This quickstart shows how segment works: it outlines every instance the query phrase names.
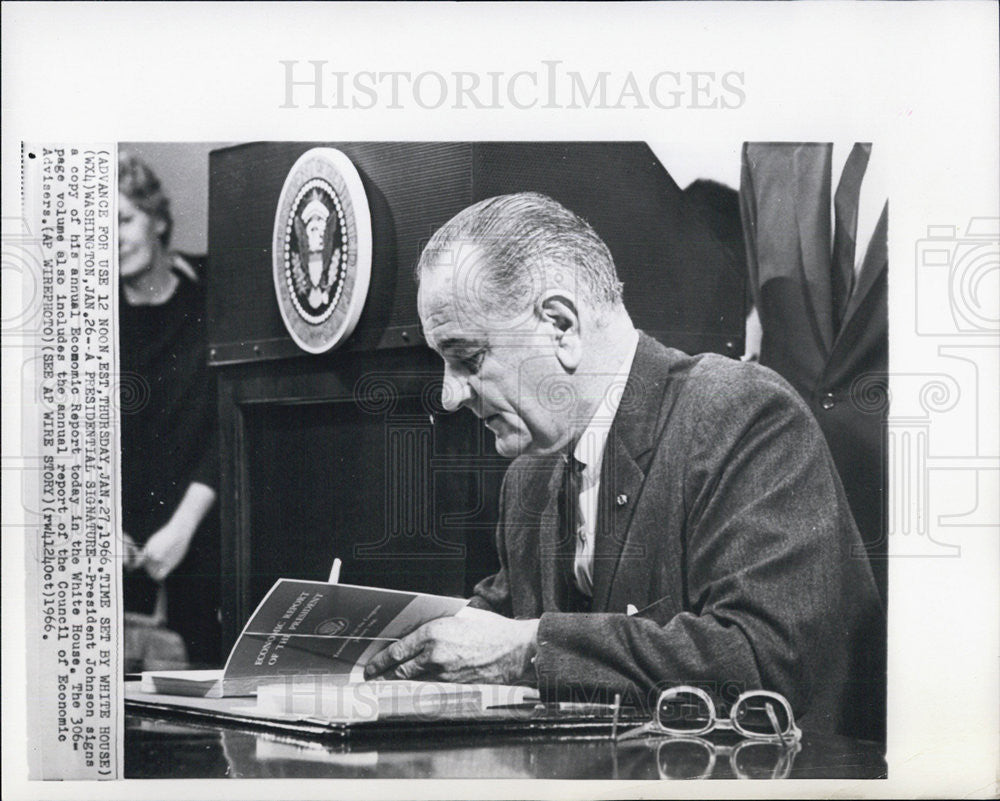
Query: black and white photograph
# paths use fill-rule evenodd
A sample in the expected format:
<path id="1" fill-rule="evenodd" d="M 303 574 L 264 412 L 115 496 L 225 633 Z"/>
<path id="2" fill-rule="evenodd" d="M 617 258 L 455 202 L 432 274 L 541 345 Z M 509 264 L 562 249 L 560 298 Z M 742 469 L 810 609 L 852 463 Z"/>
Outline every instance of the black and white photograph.
<path id="1" fill-rule="evenodd" d="M 882 421 L 887 404 L 886 196 L 858 201 L 873 143 L 851 143 L 831 193 L 833 143 L 743 145 L 740 188 L 698 178 L 682 190 L 645 143 L 262 143 L 219 148 L 208 152 L 208 256 L 172 250 L 173 207 L 141 144 L 119 146 L 119 313 L 122 372 L 122 520 L 125 544 L 126 776 L 176 777 L 186 709 L 198 712 L 190 737 L 232 740 L 223 723 L 238 717 L 260 744 L 280 730 L 286 753 L 255 767 L 219 748 L 216 763 L 190 765 L 191 775 L 298 775 L 291 739 L 300 721 L 306 776 L 319 775 L 326 740 L 328 776 L 449 778 L 884 777 L 885 587 Z M 469 599 L 468 606 L 405 604 L 387 590 Z M 156 146 L 168 168 L 202 146 Z M 375 593 L 326 600 L 332 568 L 337 583 Z M 531 759 L 539 728 L 550 732 L 552 760 Z M 219 701 L 186 700 L 210 681 L 222 681 Z"/>
<path id="2" fill-rule="evenodd" d="M 998 634 L 1000 189 L 997 176 L 997 43 L 977 28 L 998 14 L 990 3 L 915 3 L 659 4 L 203 4 L 190 6 L 69 4 L 67 20 L 40 4 L 5 5 L 4 107 L 28 113 L 28 125 L 5 114 L 4 178 L 4 715 L 4 783 L 11 797 L 197 798 L 767 796 L 996 795 Z M 130 39 L 58 86 L 64 125 L 30 95 L 55 68 L 14 76 L 42 31 L 66 38 L 71 22 L 112 22 Z M 969 42 L 935 38 L 940 66 L 920 61 L 929 33 L 962 30 Z M 149 71 L 143 80 L 116 59 L 128 51 Z M 892 30 L 892 58 L 871 51 Z"/>

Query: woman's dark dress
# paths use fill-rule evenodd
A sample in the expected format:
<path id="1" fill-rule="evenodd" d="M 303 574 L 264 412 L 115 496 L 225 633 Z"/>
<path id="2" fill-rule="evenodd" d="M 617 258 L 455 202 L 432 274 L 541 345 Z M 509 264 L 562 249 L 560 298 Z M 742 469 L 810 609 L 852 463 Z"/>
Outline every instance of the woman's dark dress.
<path id="1" fill-rule="evenodd" d="M 200 278 L 196 283 L 183 269 L 174 269 L 181 281 L 170 301 L 158 306 L 131 306 L 120 296 L 122 498 L 123 529 L 140 547 L 169 520 L 193 481 L 218 489 L 216 391 L 207 363 L 205 312 L 204 260 L 184 256 Z M 220 635 L 217 615 L 220 576 L 218 504 L 204 518 L 183 561 L 167 578 L 167 626 L 183 636 L 191 663 L 218 664 Z M 150 614 L 154 609 L 158 587 L 142 569 L 124 572 L 124 605 L 126 610 Z"/>

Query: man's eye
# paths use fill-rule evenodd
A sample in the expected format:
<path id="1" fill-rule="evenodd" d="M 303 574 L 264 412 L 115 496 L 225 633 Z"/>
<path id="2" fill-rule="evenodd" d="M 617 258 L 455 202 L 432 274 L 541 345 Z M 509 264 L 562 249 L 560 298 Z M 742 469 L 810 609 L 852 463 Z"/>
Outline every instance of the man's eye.
<path id="1" fill-rule="evenodd" d="M 485 352 L 481 350 L 469 356 L 464 357 L 460 360 L 463 367 L 471 373 L 476 373 L 479 369 L 481 367 Z"/>

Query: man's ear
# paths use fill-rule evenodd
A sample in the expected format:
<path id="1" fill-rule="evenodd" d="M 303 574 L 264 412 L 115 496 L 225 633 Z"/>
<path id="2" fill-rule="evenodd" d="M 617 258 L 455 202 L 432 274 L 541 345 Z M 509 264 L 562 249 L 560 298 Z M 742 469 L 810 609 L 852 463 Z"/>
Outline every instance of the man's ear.
<path id="1" fill-rule="evenodd" d="M 582 345 L 579 314 L 575 298 L 572 294 L 559 290 L 550 290 L 543 295 L 535 308 L 540 319 L 552 326 L 555 335 L 556 357 L 568 372 L 575 372 L 582 358 Z"/>

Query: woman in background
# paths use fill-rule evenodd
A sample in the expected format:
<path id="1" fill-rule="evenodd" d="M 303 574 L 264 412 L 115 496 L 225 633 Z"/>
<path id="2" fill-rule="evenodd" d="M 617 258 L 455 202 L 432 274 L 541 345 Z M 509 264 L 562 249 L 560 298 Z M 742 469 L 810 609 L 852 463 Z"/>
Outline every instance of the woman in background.
<path id="1" fill-rule="evenodd" d="M 172 220 L 169 203 L 154 172 L 137 157 L 124 153 L 119 155 L 119 216 L 122 496 L 125 549 L 124 602 L 132 621 L 144 621 L 151 626 L 164 623 L 183 638 L 189 664 L 218 665 L 219 525 L 215 505 L 217 478 L 216 394 L 206 355 L 204 260 L 169 251 Z M 132 670 L 143 660 L 146 668 L 167 666 L 151 664 L 149 649 L 133 647 L 143 636 L 133 625 L 126 633 L 126 652 L 133 656 Z"/>

